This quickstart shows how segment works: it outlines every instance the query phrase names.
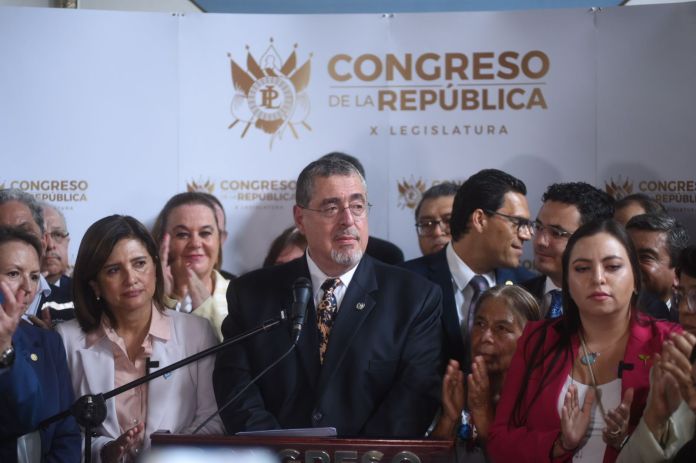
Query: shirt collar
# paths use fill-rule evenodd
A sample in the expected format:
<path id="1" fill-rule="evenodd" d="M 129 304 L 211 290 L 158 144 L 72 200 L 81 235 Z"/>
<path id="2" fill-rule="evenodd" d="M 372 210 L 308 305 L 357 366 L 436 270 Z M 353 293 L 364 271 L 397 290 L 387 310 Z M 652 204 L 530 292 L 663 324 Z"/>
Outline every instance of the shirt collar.
<path id="1" fill-rule="evenodd" d="M 159 311 L 153 303 L 151 310 L 152 311 L 150 325 L 147 336 L 152 336 L 160 339 L 166 342 L 171 338 L 170 324 L 167 316 Z M 86 347 L 89 348 L 98 342 L 103 338 L 106 337 L 115 342 L 116 337 L 119 337 L 112 328 L 108 317 L 102 315 L 99 327 L 86 335 Z"/>
<path id="2" fill-rule="evenodd" d="M 550 291 L 555 290 L 562 290 L 562 289 L 556 286 L 551 279 L 547 276 L 545 280 L 544 293 L 544 295 L 548 294 Z"/>
<path id="3" fill-rule="evenodd" d="M 456 253 L 453 248 L 451 241 L 446 248 L 446 256 L 449 269 L 453 280 L 459 291 L 461 291 L 465 289 L 476 274 Z M 495 272 L 493 271 L 482 275 L 487 281 L 490 287 L 496 286 Z"/>
<path id="4" fill-rule="evenodd" d="M 343 274 L 336 276 L 329 276 L 322 271 L 313 260 L 310 255 L 308 249 L 306 253 L 307 263 L 315 295 L 320 289 L 322 284 L 329 278 L 339 278 L 343 286 L 347 287 L 352 279 L 358 265 L 356 265 Z"/>

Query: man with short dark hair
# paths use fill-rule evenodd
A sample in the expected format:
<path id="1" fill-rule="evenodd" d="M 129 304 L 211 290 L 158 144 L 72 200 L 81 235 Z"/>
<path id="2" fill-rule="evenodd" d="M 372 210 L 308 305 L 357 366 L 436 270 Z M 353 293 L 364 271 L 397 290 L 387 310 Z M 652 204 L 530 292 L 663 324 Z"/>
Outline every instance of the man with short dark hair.
<path id="1" fill-rule="evenodd" d="M 626 196 L 616 201 L 615 206 L 614 219 L 625 226 L 632 217 L 644 214 L 667 214 L 667 210 L 661 203 L 644 193 L 635 193 Z"/>
<path id="2" fill-rule="evenodd" d="M 678 285 L 675 291 L 675 302 L 678 308 L 679 314 L 678 318 L 679 322 L 686 331 L 696 335 L 696 246 L 691 245 L 685 248 L 680 254 L 676 268 L 676 272 L 678 279 Z"/>
<path id="3" fill-rule="evenodd" d="M 642 214 L 631 218 L 626 225 L 626 229 L 636 249 L 640 265 L 643 287 L 638 304 L 640 308 L 656 318 L 678 321 L 678 309 L 673 306 L 672 298 L 674 289 L 678 285 L 678 281 L 675 269 L 680 253 L 688 246 L 689 240 L 688 233 L 678 220 L 665 214 Z"/>
<path id="4" fill-rule="evenodd" d="M 407 271 L 382 263 L 365 254 L 368 237 L 368 196 L 364 179 L 351 163 L 335 159 L 320 159 L 309 164 L 299 175 L 293 212 L 296 226 L 307 239 L 307 250 L 304 256 L 281 265 L 264 268 L 244 275 L 231 282 L 227 292 L 229 314 L 222 326 L 223 336 L 227 339 L 279 315 L 280 309 L 291 307 L 294 282 L 303 277 L 311 281 L 311 295 L 303 330 L 293 353 L 263 376 L 220 414 L 228 432 L 282 428 L 335 427 L 340 436 L 419 437 L 426 431 L 439 404 L 442 338 L 441 327 L 441 293 L 437 286 Z M 216 396 L 220 406 L 248 385 L 253 377 L 287 352 L 292 343 L 290 326 L 286 325 L 269 336 L 262 334 L 230 347 L 218 355 L 213 378 Z"/>
<path id="5" fill-rule="evenodd" d="M 480 295 L 485 289 L 496 285 L 517 283 L 530 278 L 532 273 L 519 267 L 523 244 L 532 237 L 533 231 L 526 198 L 526 186 L 522 181 L 502 171 L 495 169 L 485 169 L 473 175 L 461 185 L 455 196 L 450 223 L 452 241 L 441 251 L 406 262 L 404 267 L 417 273 L 440 285 L 443 293 L 443 322 L 445 333 L 445 356 L 458 360 L 463 371 L 468 371 L 471 360 L 469 334 L 473 321 L 473 310 Z"/>
<path id="6" fill-rule="evenodd" d="M 416 227 L 420 249 L 423 255 L 432 254 L 444 248 L 451 241 L 450 229 L 449 225 L 452 213 L 452 206 L 458 187 L 454 182 L 443 182 L 433 186 L 424 192 L 415 210 Z"/>
<path id="7" fill-rule="evenodd" d="M 614 200 L 605 192 L 589 184 L 582 182 L 572 182 L 570 183 L 557 183 L 548 187 L 542 198 L 542 204 L 534 224 L 536 231 L 533 241 L 535 269 L 542 274 L 521 284 L 540 301 L 542 313 L 549 318 L 555 318 L 563 314 L 561 293 L 562 279 L 562 256 L 569 238 L 580 226 L 594 220 L 612 218 Z"/>

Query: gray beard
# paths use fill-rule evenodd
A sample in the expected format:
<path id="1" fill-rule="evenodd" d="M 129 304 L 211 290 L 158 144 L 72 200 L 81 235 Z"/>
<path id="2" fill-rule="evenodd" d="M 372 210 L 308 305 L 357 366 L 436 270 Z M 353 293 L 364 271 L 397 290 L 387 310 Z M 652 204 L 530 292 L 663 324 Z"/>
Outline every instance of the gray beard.
<path id="1" fill-rule="evenodd" d="M 360 249 L 349 251 L 340 251 L 331 249 L 331 257 L 334 262 L 340 265 L 351 267 L 355 266 L 360 260 L 364 252 Z"/>

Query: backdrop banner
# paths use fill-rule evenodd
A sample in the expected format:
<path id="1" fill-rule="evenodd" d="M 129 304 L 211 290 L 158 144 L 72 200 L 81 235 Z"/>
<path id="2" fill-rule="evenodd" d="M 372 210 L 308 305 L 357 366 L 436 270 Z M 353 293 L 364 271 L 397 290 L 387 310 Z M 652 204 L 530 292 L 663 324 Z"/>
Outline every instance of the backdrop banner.
<path id="1" fill-rule="evenodd" d="M 291 224 L 297 174 L 308 162 L 335 150 L 355 155 L 365 166 L 371 204 L 370 234 L 394 241 L 410 259 L 419 256 L 413 211 L 425 188 L 446 180 L 460 182 L 482 168 L 500 168 L 526 181 L 532 217 L 536 215 L 544 189 L 553 182 L 587 181 L 618 196 L 641 191 L 657 198 L 696 234 L 696 181 L 693 151 L 696 144 L 696 93 L 691 90 L 696 77 L 696 3 L 590 10 L 377 15 L 251 15 L 119 13 L 76 10 L 0 8 L 0 147 L 4 159 L 1 186 L 18 187 L 57 205 L 67 214 L 73 260 L 83 231 L 97 218 L 116 212 L 131 214 L 150 224 L 168 197 L 184 190 L 207 191 L 219 197 L 227 210 L 229 238 L 224 247 L 224 268 L 238 274 L 259 267 L 273 238 Z M 531 266 L 532 248 L 527 246 L 524 263 Z"/>

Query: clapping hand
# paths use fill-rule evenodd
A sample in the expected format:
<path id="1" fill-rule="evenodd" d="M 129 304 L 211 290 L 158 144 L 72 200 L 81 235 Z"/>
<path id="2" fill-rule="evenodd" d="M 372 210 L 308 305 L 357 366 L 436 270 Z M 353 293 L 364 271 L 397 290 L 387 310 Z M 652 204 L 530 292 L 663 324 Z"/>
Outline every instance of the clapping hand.
<path id="1" fill-rule="evenodd" d="M 487 368 L 484 359 L 480 356 L 476 356 L 472 364 L 472 373 L 468 375 L 467 381 L 468 387 L 468 404 L 477 432 L 479 438 L 483 440 L 487 438 L 489 428 L 494 418 L 494 414 Z"/>
<path id="2" fill-rule="evenodd" d="M 669 340 L 664 343 L 660 365 L 665 371 L 672 375 L 677 382 L 683 399 L 692 410 L 696 410 L 696 387 L 691 376 L 691 365 L 689 358 L 692 350 L 696 344 L 696 337 L 690 333 L 685 332 L 680 334 L 672 333 Z"/>
<path id="3" fill-rule="evenodd" d="M 454 428 L 458 421 L 464 406 L 464 377 L 463 373 L 460 369 L 459 364 L 456 360 L 449 360 L 443 380 L 442 385 L 442 413 L 432 434 L 433 437 L 440 438 L 451 438 L 454 433 Z"/>
<path id="4" fill-rule="evenodd" d="M 579 404 L 577 386 L 571 383 L 566 394 L 561 412 L 561 428 L 560 445 L 564 451 L 572 451 L 577 448 L 585 437 L 590 423 L 592 406 L 595 400 L 595 392 L 593 388 L 589 388 L 586 394 L 582 407 Z"/>
<path id="5" fill-rule="evenodd" d="M 628 433 L 628 426 L 630 415 L 630 410 L 634 392 L 634 388 L 628 388 L 625 392 L 623 399 L 620 405 L 615 409 L 608 411 L 605 418 L 606 426 L 603 430 L 602 436 L 605 443 L 617 449 L 620 449 Z"/>

